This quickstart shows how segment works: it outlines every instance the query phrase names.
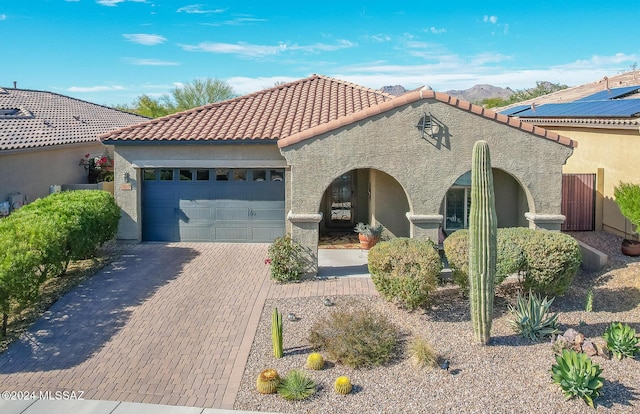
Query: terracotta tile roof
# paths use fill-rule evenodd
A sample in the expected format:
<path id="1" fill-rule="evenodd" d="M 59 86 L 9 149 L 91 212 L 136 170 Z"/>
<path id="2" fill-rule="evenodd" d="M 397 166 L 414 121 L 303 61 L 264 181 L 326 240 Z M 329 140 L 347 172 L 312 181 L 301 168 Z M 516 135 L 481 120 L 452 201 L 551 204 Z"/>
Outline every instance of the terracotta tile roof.
<path id="1" fill-rule="evenodd" d="M 116 128 L 139 123 L 147 118 L 50 92 L 10 88 L 0 88 L 0 151 L 15 150 L 38 147 L 42 147 L 84 142 L 97 141 L 99 135 Z"/>
<path id="2" fill-rule="evenodd" d="M 282 148 L 315 136 L 350 124 L 407 104 L 424 99 L 434 99 L 460 109 L 507 125 L 539 136 L 569 147 L 577 147 L 577 142 L 568 138 L 526 122 L 500 114 L 494 111 L 459 99 L 446 94 L 423 88 L 406 93 L 393 99 L 364 109 L 358 112 L 300 132 L 278 141 L 278 146 Z"/>
<path id="3" fill-rule="evenodd" d="M 347 125 L 421 99 L 437 99 L 450 105 L 569 146 L 576 146 L 575 141 L 533 126 L 444 94 L 425 89 L 408 92 L 398 97 L 379 91 L 320 75 L 314 76 L 244 96 L 156 119 L 134 126 L 119 129 L 100 136 L 103 141 L 111 143 L 126 141 L 201 141 L 224 140 L 277 140 L 280 148 Z"/>
<path id="4" fill-rule="evenodd" d="M 127 127 L 102 135 L 102 141 L 172 141 L 249 140 L 266 140 L 281 139 L 321 125 L 326 125 L 370 107 L 392 99 L 393 95 L 339 80 L 319 75 L 313 75 L 307 78 L 229 100 L 211 104 L 152 120 L 135 126 Z"/>

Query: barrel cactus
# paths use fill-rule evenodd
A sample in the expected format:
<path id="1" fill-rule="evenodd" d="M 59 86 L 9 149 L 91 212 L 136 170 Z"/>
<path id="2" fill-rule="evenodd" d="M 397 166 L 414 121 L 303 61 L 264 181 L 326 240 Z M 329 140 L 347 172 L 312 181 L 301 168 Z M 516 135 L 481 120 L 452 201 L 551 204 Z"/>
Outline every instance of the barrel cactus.
<path id="1" fill-rule="evenodd" d="M 324 360 L 321 354 L 316 352 L 310 354 L 307 358 L 306 364 L 307 368 L 314 370 L 321 370 L 324 366 Z"/>
<path id="2" fill-rule="evenodd" d="M 262 394 L 271 394 L 276 393 L 278 385 L 280 381 L 280 377 L 275 369 L 266 369 L 261 372 L 257 378 L 256 383 L 256 387 L 258 391 Z"/>
<path id="3" fill-rule="evenodd" d="M 494 281 L 496 269 L 497 245 L 497 219 L 495 205 L 492 170 L 488 143 L 484 141 L 477 141 L 473 147 L 472 166 L 471 201 L 469 224 L 469 281 L 470 289 L 469 293 L 472 323 L 475 341 L 481 344 L 487 344 L 490 339 L 494 299 Z"/>
<path id="4" fill-rule="evenodd" d="M 346 376 L 341 376 L 336 379 L 336 380 L 334 384 L 334 388 L 337 393 L 342 394 L 349 394 L 352 390 L 352 385 L 350 379 Z"/>

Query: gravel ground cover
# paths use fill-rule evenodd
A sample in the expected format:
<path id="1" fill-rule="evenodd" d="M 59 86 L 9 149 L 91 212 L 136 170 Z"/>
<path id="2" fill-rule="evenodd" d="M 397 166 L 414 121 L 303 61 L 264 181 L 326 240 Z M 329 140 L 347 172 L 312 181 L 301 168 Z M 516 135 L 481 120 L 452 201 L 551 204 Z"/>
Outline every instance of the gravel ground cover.
<path id="1" fill-rule="evenodd" d="M 559 387 L 550 380 L 550 369 L 555 360 L 549 341 L 532 343 L 518 336 L 509 328 L 507 304 L 514 303 L 519 286 L 516 280 L 501 285 L 497 291 L 491 344 L 483 347 L 473 344 L 468 302 L 454 285 L 443 285 L 433 294 L 432 308 L 411 312 L 399 309 L 378 297 L 358 296 L 332 297 L 335 307 L 325 307 L 320 298 L 268 300 L 265 305 L 235 403 L 234 409 L 287 413 L 421 413 L 429 412 L 500 413 L 522 412 L 584 413 L 592 410 L 580 399 L 565 400 Z M 577 329 L 588 339 L 598 340 L 611 321 L 627 322 L 640 332 L 640 259 L 623 256 L 620 252 L 620 238 L 603 232 L 571 234 L 609 255 L 609 266 L 598 272 L 580 271 L 569 292 L 555 300 L 552 310 L 558 312 L 561 332 L 569 328 Z M 311 325 L 339 307 L 363 307 L 386 314 L 401 331 L 401 340 L 394 360 L 385 366 L 356 370 L 328 361 L 323 370 L 314 371 L 304 368 L 307 355 L 311 352 L 307 339 Z M 603 356 L 596 356 L 592 359 L 603 368 L 604 385 L 601 398 L 596 399 L 596 412 L 617 413 L 640 412 L 640 359 L 610 360 Z M 318 390 L 310 399 L 290 403 L 276 395 L 261 395 L 255 389 L 256 376 L 265 368 L 274 368 L 283 376 L 291 369 L 303 369 L 318 385 Z M 415 336 L 424 336 L 443 358 L 450 360 L 449 370 L 415 368 L 408 357 L 407 341 Z M 275 306 L 284 314 L 284 358 L 273 358 L 271 339 L 271 313 Z M 349 375 L 354 385 L 353 393 L 345 396 L 333 392 L 333 382 L 340 375 Z M 586 293 L 591 286 L 594 290 L 594 312 L 584 312 Z M 292 323 L 285 319 L 288 312 L 294 312 L 300 319 Z"/>

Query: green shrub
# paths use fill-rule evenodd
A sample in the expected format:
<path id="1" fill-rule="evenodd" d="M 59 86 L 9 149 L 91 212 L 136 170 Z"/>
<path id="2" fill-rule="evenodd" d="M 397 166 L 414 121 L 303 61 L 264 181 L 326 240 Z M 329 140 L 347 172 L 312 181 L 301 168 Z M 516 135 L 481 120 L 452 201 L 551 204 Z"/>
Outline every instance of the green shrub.
<path id="1" fill-rule="evenodd" d="M 414 309 L 428 302 L 430 293 L 436 288 L 439 275 L 442 268 L 442 263 L 434 243 L 428 240 L 424 241 L 405 238 L 398 238 L 378 243 L 368 253 L 368 266 L 374 285 L 383 298 L 389 301 L 395 302 L 409 309 Z"/>
<path id="2" fill-rule="evenodd" d="M 438 353 L 426 339 L 422 337 L 415 337 L 409 344 L 409 352 L 413 365 L 419 368 L 433 368 L 438 366 Z"/>
<path id="3" fill-rule="evenodd" d="M 278 394 L 283 398 L 287 400 L 300 400 L 305 399 L 314 394 L 316 390 L 316 386 L 315 382 L 301 371 L 297 370 L 290 370 L 284 379 L 283 377 L 277 387 Z"/>
<path id="4" fill-rule="evenodd" d="M 355 368 L 374 366 L 382 365 L 391 359 L 397 343 L 398 331 L 384 316 L 368 309 L 360 308 L 353 310 L 342 309 L 334 311 L 327 317 L 314 324 L 310 331 L 309 342 L 313 348 L 324 350 L 331 360 Z"/>
<path id="5" fill-rule="evenodd" d="M 548 300 L 546 296 L 543 300 L 537 295 L 529 292 L 528 300 L 518 294 L 516 307 L 509 305 L 509 310 L 514 318 L 508 321 L 515 332 L 532 341 L 558 333 L 558 314 L 549 315 L 549 309 L 555 298 Z"/>
<path id="6" fill-rule="evenodd" d="M 269 247 L 268 252 L 268 259 L 264 262 L 270 264 L 271 274 L 272 279 L 282 282 L 286 282 L 299 281 L 303 271 L 305 263 L 303 257 L 303 249 L 301 245 L 292 240 L 289 236 L 276 238 Z"/>
<path id="7" fill-rule="evenodd" d="M 453 281 L 466 293 L 469 287 L 468 270 L 469 261 L 468 238 L 468 230 L 458 230 L 445 239 L 444 244 L 445 253 L 452 272 Z M 525 261 L 524 253 L 521 248 L 510 240 L 510 233 L 505 230 L 509 229 L 498 229 L 497 236 L 497 243 L 498 249 L 496 267 L 495 284 L 499 286 L 509 275 L 520 272 L 524 265 Z"/>
<path id="8" fill-rule="evenodd" d="M 58 193 L 35 201 L 21 208 L 5 219 L 0 220 L 0 309 L 3 313 L 3 334 L 8 315 L 13 306 L 25 305 L 37 298 L 40 286 L 47 278 L 60 275 L 64 273 L 70 260 L 84 258 L 90 255 L 102 244 L 115 236 L 120 215 L 120 211 L 111 195 L 106 192 L 94 190 L 85 190 Z"/>
<path id="9" fill-rule="evenodd" d="M 522 247 L 525 253 L 526 263 L 524 282 L 524 288 L 546 295 L 555 296 L 562 295 L 570 286 L 582 260 L 581 252 L 577 241 L 570 236 L 559 232 L 543 231 L 537 231 L 531 230 L 530 236 Z"/>
<path id="10" fill-rule="evenodd" d="M 619 360 L 625 357 L 633 358 L 640 350 L 638 347 L 639 340 L 636 336 L 636 331 L 627 324 L 622 324 L 619 322 L 612 322 L 607 328 L 603 336 L 607 344 L 607 349 Z"/>
<path id="11" fill-rule="evenodd" d="M 579 353 L 573 350 L 564 349 L 561 354 L 556 356 L 556 363 L 551 368 L 553 382 L 560 386 L 566 398 L 569 399 L 576 396 L 582 398 L 590 407 L 594 408 L 594 399 L 600 396 L 600 390 L 603 385 L 603 380 L 600 376 L 602 369 L 597 365 L 592 363 L 591 359 L 584 353 Z"/>
<path id="12" fill-rule="evenodd" d="M 524 287 L 529 290 L 546 295 L 555 296 L 563 294 L 570 285 L 580 265 L 582 259 L 578 243 L 570 236 L 562 233 L 524 228 L 499 228 L 497 233 L 498 251 L 496 270 L 496 284 L 500 283 L 510 274 L 518 273 L 522 275 Z M 449 236 L 444 242 L 445 254 L 453 273 L 453 280 L 465 293 L 468 289 L 468 230 L 458 230 Z"/>

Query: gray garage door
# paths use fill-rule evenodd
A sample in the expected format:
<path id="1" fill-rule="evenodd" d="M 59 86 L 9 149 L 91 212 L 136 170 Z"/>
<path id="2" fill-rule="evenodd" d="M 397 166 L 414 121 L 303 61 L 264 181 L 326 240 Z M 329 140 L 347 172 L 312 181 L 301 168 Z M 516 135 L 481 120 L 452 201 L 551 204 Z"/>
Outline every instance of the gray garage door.
<path id="1" fill-rule="evenodd" d="M 143 241 L 213 241 L 236 242 L 271 242 L 276 238 L 284 235 L 285 222 L 284 183 L 284 170 L 278 169 L 143 169 L 142 203 Z"/>

